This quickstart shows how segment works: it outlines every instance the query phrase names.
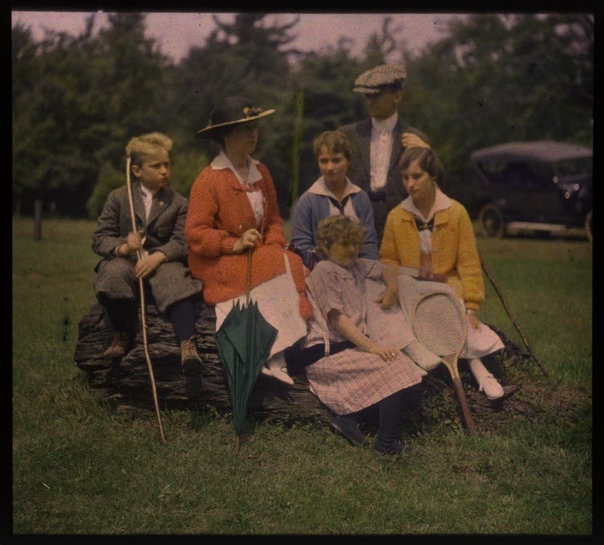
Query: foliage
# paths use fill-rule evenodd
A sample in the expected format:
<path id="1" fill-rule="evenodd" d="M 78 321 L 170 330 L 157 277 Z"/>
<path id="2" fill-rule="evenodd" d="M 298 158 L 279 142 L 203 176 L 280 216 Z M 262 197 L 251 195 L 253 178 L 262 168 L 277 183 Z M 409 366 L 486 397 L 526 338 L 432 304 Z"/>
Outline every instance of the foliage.
<path id="1" fill-rule="evenodd" d="M 264 121 L 256 157 L 268 165 L 277 186 L 282 215 L 286 218 L 291 200 L 313 182 L 318 173 L 311 148 L 312 141 L 320 132 L 362 119 L 366 114 L 361 95 L 350 92 L 355 78 L 364 70 L 388 60 L 405 63 L 408 75 L 400 111 L 406 122 L 427 134 L 446 167 L 452 185 L 463 183 L 468 156 L 473 149 L 510 140 L 551 139 L 593 145 L 594 17 L 591 13 L 506 14 L 482 13 L 454 17 L 440 39 L 413 57 L 406 49 L 401 28 L 385 15 L 381 32 L 370 37 L 361 55 L 353 56 L 349 38 L 320 53 L 303 54 L 292 47 L 298 17 L 285 15 L 272 24 L 266 12 L 235 13 L 229 21 L 214 17 L 216 26 L 202 46 L 196 46 L 175 66 L 159 52 L 156 42 L 145 35 L 145 14 L 132 12 L 110 13 L 108 27 L 95 32 L 93 15 L 80 36 L 47 31 L 43 40 L 35 43 L 30 30 L 19 25 L 12 28 L 13 58 L 13 213 L 31 213 L 35 199 L 54 204 L 57 213 L 75 216 L 93 213 L 114 182 L 112 173 L 124 170 L 124 144 L 133 135 L 158 129 L 175 139 L 174 160 L 186 161 L 188 180 L 181 186 L 187 194 L 199 168 L 205 166 L 217 150 L 211 142 L 194 139 L 195 132 L 207 124 L 213 106 L 226 95 L 244 95 L 263 108 L 275 108 L 277 113 Z"/>
<path id="2" fill-rule="evenodd" d="M 282 49 L 294 40 L 289 31 L 297 22 L 296 18 L 285 24 L 264 25 L 266 14 L 258 13 L 236 14 L 232 23 L 223 22 L 217 16 L 213 17 L 218 27 L 210 34 L 204 47 L 193 47 L 179 65 L 172 89 L 172 108 L 177 120 L 182 120 L 182 132 L 192 136 L 200 129 L 207 125 L 213 106 L 226 96 L 235 95 L 248 97 L 254 104 L 265 109 L 276 108 L 277 114 L 263 121 L 259 144 L 255 157 L 267 164 L 273 176 L 284 216 L 291 183 L 291 168 L 290 163 L 293 126 L 293 111 L 291 106 L 294 94 L 290 80 L 287 56 L 292 53 L 292 49 Z M 182 141 L 186 150 L 193 150 L 201 145 L 208 155 L 213 155 L 218 149 L 213 142 L 205 140 L 201 143 L 190 138 Z"/>
<path id="3" fill-rule="evenodd" d="M 299 157 L 300 167 L 300 181 L 299 194 L 311 186 L 319 174 L 315 156 L 312 149 L 312 142 L 322 131 L 335 129 L 342 124 L 355 121 L 363 116 L 363 105 L 359 97 L 349 91 L 352 87 L 354 80 L 363 69 L 358 63 L 350 58 L 350 52 L 343 43 L 337 48 L 329 50 L 321 55 L 311 54 L 301 62 L 293 77 L 295 88 L 302 93 L 304 106 Z"/>
<path id="4" fill-rule="evenodd" d="M 432 138 L 434 146 L 447 168 L 450 177 L 458 183 L 465 172 L 470 151 L 507 141 L 526 140 L 561 140 L 592 146 L 593 86 L 593 15 L 585 14 L 544 15 L 530 14 L 503 15 L 491 14 L 475 14 L 466 18 L 452 21 L 449 28 L 449 35 L 428 48 L 421 57 L 412 61 L 408 68 L 411 89 L 404 106 L 414 124 L 418 125 Z"/>
<path id="5" fill-rule="evenodd" d="M 17 144 L 13 151 L 13 210 L 31 211 L 32 197 L 55 203 L 56 209 L 63 215 L 81 215 L 85 204 L 97 182 L 102 163 L 108 161 L 117 169 L 124 161 L 124 146 L 130 134 L 154 129 L 161 130 L 161 107 L 159 116 L 156 108 L 164 102 L 162 80 L 166 71 L 165 59 L 158 53 L 155 42 L 144 37 L 144 15 L 132 13 L 118 13 L 109 16 L 110 27 L 93 36 L 94 15 L 89 20 L 85 30 L 79 37 L 48 31 L 37 55 L 31 60 L 31 44 L 23 38 L 22 30 L 16 29 L 18 49 L 14 50 L 13 63 L 16 67 L 13 84 L 20 94 L 13 94 L 13 141 Z M 22 180 L 28 180 L 27 191 L 22 190 Z M 28 85 L 24 80 L 35 81 L 35 86 Z"/>
<path id="6" fill-rule="evenodd" d="M 87 202 L 86 208 L 90 217 L 98 217 L 100 214 L 108 196 L 111 191 L 127 183 L 126 173 L 126 169 L 119 170 L 114 167 L 111 163 L 107 161 L 100 166 L 99 177 L 99 182 L 94 186 L 93 191 Z"/>

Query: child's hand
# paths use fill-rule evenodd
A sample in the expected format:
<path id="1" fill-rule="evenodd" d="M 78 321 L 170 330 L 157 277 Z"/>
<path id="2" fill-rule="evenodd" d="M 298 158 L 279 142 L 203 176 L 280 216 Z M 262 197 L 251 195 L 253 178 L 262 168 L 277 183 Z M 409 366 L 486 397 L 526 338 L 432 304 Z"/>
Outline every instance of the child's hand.
<path id="1" fill-rule="evenodd" d="M 471 327 L 475 330 L 481 330 L 480 325 L 481 323 L 477 316 L 472 314 L 468 315 L 469 323 Z"/>
<path id="2" fill-rule="evenodd" d="M 400 353 L 398 349 L 391 347 L 385 347 L 374 345 L 370 351 L 371 353 L 379 355 L 384 361 L 394 361 L 399 357 Z"/>
<path id="3" fill-rule="evenodd" d="M 135 266 L 135 274 L 137 278 L 145 278 L 151 274 L 163 263 L 167 260 L 166 256 L 162 251 L 157 251 L 144 257 L 137 262 Z"/>
<path id="4" fill-rule="evenodd" d="M 142 235 L 142 231 L 140 232 L 131 232 L 128 234 L 126 243 L 127 247 L 127 254 L 132 255 L 136 254 L 136 252 L 141 250 L 144 242 Z"/>
<path id="5" fill-rule="evenodd" d="M 398 295 L 394 293 L 387 288 L 380 296 L 373 301 L 379 304 L 380 308 L 384 309 L 388 309 L 394 306 L 398 299 Z"/>

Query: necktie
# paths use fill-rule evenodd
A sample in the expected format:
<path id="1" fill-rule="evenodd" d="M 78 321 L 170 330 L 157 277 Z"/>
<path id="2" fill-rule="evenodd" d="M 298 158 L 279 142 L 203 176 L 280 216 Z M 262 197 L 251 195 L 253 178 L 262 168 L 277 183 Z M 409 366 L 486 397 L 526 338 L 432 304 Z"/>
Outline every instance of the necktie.
<path id="1" fill-rule="evenodd" d="M 434 216 L 430 221 L 426 222 L 425 222 L 416 216 L 415 219 L 418 230 L 419 231 L 429 230 L 431 232 L 433 231 L 434 221 Z"/>
<path id="2" fill-rule="evenodd" d="M 145 218 L 148 219 L 148 218 L 152 204 L 152 196 L 144 192 L 142 194 L 143 197 L 143 201 L 145 209 Z"/>
<path id="3" fill-rule="evenodd" d="M 328 198 L 335 207 L 339 210 L 340 214 L 345 214 L 344 209 L 347 203 L 350 198 L 350 195 L 347 195 L 341 202 L 336 199 L 332 197 L 328 196 Z"/>

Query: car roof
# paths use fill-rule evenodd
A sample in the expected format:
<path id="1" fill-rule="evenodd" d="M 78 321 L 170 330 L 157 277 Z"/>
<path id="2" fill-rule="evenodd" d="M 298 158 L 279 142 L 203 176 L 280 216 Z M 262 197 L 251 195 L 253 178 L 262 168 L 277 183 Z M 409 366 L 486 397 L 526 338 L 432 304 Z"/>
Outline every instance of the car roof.
<path id="1" fill-rule="evenodd" d="M 472 152 L 470 157 L 474 161 L 497 158 L 502 159 L 535 160 L 545 162 L 551 162 L 563 160 L 593 156 L 593 149 L 581 145 L 554 141 L 526 141 L 522 142 L 511 142 L 480 149 Z"/>

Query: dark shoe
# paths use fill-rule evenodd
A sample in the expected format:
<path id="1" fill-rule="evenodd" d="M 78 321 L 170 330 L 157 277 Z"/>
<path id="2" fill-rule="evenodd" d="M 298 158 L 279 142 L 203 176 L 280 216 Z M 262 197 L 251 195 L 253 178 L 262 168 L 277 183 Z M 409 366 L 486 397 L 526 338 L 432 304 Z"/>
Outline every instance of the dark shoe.
<path id="1" fill-rule="evenodd" d="M 341 416 L 336 416 L 331 421 L 329 425 L 331 430 L 342 435 L 353 444 L 358 446 L 362 446 L 365 444 L 367 437 L 360 429 L 358 423 L 351 419 Z"/>
<path id="2" fill-rule="evenodd" d="M 133 335 L 127 331 L 121 331 L 115 333 L 112 343 L 102 355 L 102 358 L 109 359 L 120 359 L 126 355 L 132 348 L 133 344 Z"/>
<path id="3" fill-rule="evenodd" d="M 184 375 L 200 375 L 202 368 L 202 361 L 198 355 L 195 342 L 191 339 L 180 342 L 181 363 Z"/>
<path id="4" fill-rule="evenodd" d="M 378 438 L 375 442 L 374 446 L 375 450 L 383 454 L 388 455 L 398 455 L 408 449 L 408 447 L 401 439 L 397 439 L 390 443 L 383 442 Z"/>

